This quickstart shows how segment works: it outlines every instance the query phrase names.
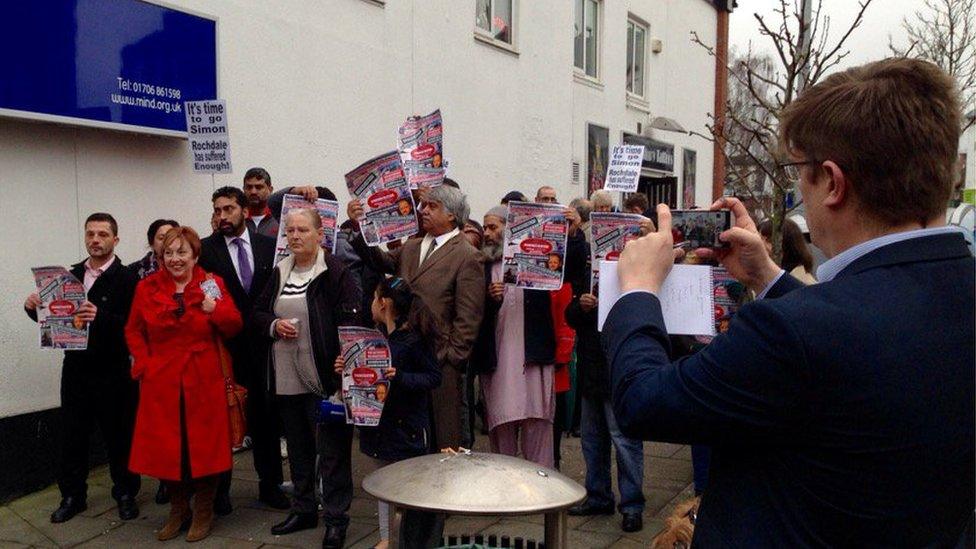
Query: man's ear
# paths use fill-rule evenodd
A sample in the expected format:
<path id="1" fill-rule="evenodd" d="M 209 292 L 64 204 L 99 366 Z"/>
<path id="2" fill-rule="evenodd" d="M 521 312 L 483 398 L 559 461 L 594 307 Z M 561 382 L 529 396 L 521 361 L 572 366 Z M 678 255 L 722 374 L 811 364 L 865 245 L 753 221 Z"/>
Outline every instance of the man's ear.
<path id="1" fill-rule="evenodd" d="M 821 164 L 820 169 L 823 175 L 822 179 L 827 186 L 823 201 L 823 205 L 830 208 L 838 208 L 842 207 L 850 200 L 851 194 L 850 181 L 839 165 L 832 161 L 827 160 Z"/>

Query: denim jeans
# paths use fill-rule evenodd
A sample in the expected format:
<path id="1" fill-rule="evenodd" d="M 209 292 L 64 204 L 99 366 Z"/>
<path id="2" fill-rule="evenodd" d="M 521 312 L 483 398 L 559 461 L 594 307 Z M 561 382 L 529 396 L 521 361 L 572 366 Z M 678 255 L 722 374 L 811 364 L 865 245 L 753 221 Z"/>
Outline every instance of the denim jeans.
<path id="1" fill-rule="evenodd" d="M 585 482 L 588 501 L 595 505 L 612 505 L 614 501 L 611 479 L 611 443 L 615 449 L 620 500 L 618 510 L 623 513 L 643 512 L 645 500 L 642 492 L 643 472 L 643 445 L 641 440 L 627 438 L 620 432 L 615 419 L 610 401 L 583 396 L 582 400 L 581 421 L 582 449 L 587 468 Z"/>

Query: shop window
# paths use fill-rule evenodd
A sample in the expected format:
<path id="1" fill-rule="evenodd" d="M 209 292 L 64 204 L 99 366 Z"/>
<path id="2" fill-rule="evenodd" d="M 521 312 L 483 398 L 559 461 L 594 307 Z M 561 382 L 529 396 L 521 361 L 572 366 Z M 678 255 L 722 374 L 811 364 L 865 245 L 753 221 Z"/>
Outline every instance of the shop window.
<path id="1" fill-rule="evenodd" d="M 478 35 L 510 46 L 514 46 L 514 29 L 516 0 L 476 0 L 476 31 Z"/>
<path id="2" fill-rule="evenodd" d="M 634 19 L 629 19 L 627 26 L 627 54 L 626 85 L 627 93 L 640 98 L 644 98 L 645 91 L 646 46 L 647 40 L 648 26 Z"/>
<path id="3" fill-rule="evenodd" d="M 598 63 L 600 51 L 600 14 L 601 2 L 597 0 L 574 0 L 575 8 L 574 39 L 574 64 L 577 69 L 588 77 L 595 79 L 599 79 L 599 67 Z"/>

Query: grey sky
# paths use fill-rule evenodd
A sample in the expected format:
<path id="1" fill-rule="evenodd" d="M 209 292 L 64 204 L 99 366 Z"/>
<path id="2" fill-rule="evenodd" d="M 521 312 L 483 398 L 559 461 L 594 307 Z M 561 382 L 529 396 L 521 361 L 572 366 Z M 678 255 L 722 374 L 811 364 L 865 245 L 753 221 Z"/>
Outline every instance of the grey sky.
<path id="1" fill-rule="evenodd" d="M 843 61 L 842 67 L 860 64 L 888 56 L 888 37 L 890 33 L 896 45 L 905 45 L 905 34 L 901 27 L 902 18 L 913 13 L 922 6 L 922 0 L 874 0 L 868 8 L 863 22 L 848 39 L 846 48 L 852 53 Z M 754 51 L 773 51 L 770 40 L 760 35 L 754 13 L 762 14 L 768 23 L 774 23 L 780 17 L 772 10 L 779 5 L 778 0 L 739 0 L 739 6 L 730 16 L 730 44 L 742 51 L 746 50 L 751 39 Z M 857 0 L 823 0 L 823 12 L 831 17 L 831 37 L 838 37 L 847 28 L 859 9 Z M 793 0 L 788 0 L 788 4 L 792 4 Z"/>

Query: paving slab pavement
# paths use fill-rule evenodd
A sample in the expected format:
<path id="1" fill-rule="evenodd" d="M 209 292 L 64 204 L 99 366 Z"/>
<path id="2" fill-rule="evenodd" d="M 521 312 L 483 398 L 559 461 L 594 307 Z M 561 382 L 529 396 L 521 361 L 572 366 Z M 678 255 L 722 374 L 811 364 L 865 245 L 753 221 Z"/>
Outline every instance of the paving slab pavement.
<path id="1" fill-rule="evenodd" d="M 152 502 L 157 480 L 144 478 L 138 501 L 141 513 L 139 518 L 126 522 L 119 520 L 115 503 L 109 495 L 110 480 L 107 466 L 93 469 L 89 481 L 88 510 L 64 524 L 51 524 L 48 517 L 60 501 L 56 484 L 0 506 L 0 549 L 32 547 L 76 547 L 93 548 L 187 546 L 180 538 L 164 543 L 155 540 L 155 531 L 161 528 L 169 507 Z M 645 473 L 644 492 L 647 499 L 643 531 L 627 534 L 620 530 L 620 516 L 570 517 L 568 538 L 571 547 L 625 549 L 646 547 L 676 503 L 693 496 L 690 447 L 663 443 L 645 443 Z M 200 549 L 229 548 L 319 547 L 324 527 L 284 536 L 271 536 L 270 527 L 284 518 L 288 512 L 269 508 L 256 501 L 258 489 L 250 452 L 235 454 L 234 481 L 231 494 L 235 510 L 230 516 L 217 518 L 211 537 L 192 546 Z M 361 481 L 373 468 L 372 461 L 359 454 L 357 441 L 353 451 L 354 498 L 350 511 L 351 520 L 346 546 L 355 549 L 368 549 L 379 540 L 376 502 L 361 489 Z M 541 540 L 543 536 L 543 516 L 518 517 L 450 517 L 445 525 L 445 535 L 497 534 Z M 578 438 L 564 438 L 562 442 L 562 472 L 582 484 L 586 472 Z M 487 437 L 480 437 L 476 450 L 487 451 Z"/>

